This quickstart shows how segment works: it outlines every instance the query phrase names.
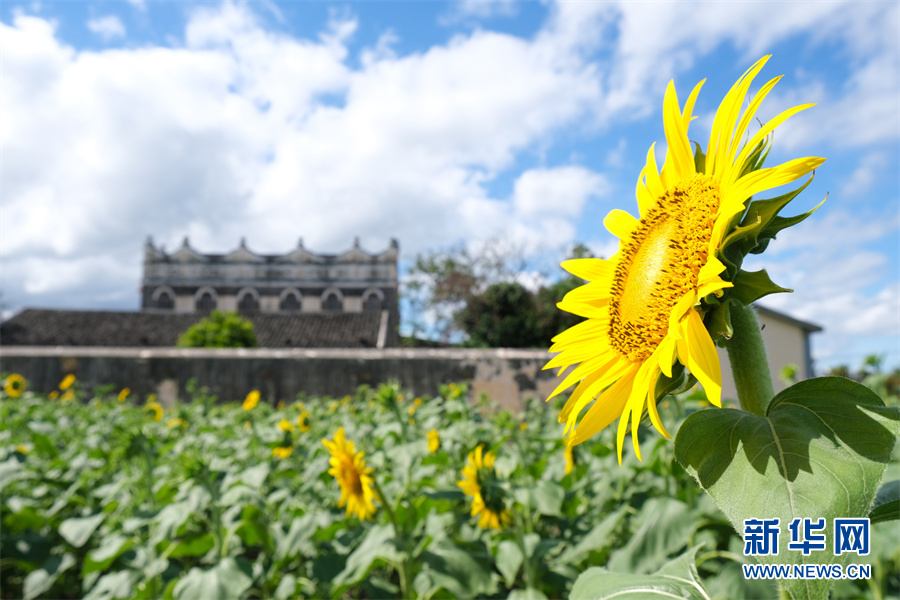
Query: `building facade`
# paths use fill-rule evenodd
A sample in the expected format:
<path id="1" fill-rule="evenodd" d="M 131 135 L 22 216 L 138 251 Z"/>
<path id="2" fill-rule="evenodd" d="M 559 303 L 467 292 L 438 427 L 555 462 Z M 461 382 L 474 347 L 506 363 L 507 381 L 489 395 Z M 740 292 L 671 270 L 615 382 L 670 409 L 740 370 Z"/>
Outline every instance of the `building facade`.
<path id="1" fill-rule="evenodd" d="M 390 337 L 396 338 L 399 325 L 398 274 L 399 245 L 394 238 L 382 253 L 371 254 L 361 249 L 357 237 L 352 248 L 338 255 L 316 254 L 304 248 L 302 238 L 294 250 L 282 255 L 262 255 L 249 250 L 243 238 L 238 248 L 227 254 L 203 254 L 194 249 L 186 237 L 180 248 L 169 254 L 148 239 L 145 248 L 141 309 L 145 312 L 179 314 L 208 312 L 214 309 L 237 312 L 248 316 L 260 313 L 291 315 L 326 313 L 381 313 Z"/>

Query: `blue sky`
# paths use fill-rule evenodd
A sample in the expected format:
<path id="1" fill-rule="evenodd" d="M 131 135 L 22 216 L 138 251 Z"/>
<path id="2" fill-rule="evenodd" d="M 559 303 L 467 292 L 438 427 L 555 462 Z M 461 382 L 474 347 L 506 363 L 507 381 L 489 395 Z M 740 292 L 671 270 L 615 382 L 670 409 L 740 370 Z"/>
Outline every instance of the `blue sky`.
<path id="1" fill-rule="evenodd" d="M 753 89 L 776 75 L 785 75 L 759 111 L 762 121 L 795 104 L 818 103 L 777 129 L 770 165 L 804 155 L 828 158 L 807 190 L 784 212 L 799 214 L 830 197 L 812 218 L 785 233 L 747 268 L 767 268 L 777 282 L 797 292 L 767 298 L 763 304 L 825 327 L 813 340 L 816 365 L 858 364 L 867 353 L 885 354 L 888 366 L 900 363 L 900 63 L 900 19 L 897 2 L 700 3 L 463 1 L 459 2 L 132 2 L 4 2 L 0 7 L 0 290 L 4 316 L 26 307 L 137 309 L 144 239 L 149 235 L 172 250 L 186 235 L 200 252 L 228 252 L 245 236 L 250 248 L 261 253 L 288 252 L 302 236 L 307 247 L 324 253 L 345 250 L 356 236 L 374 253 L 398 238 L 404 267 L 419 253 L 461 243 L 476 247 L 486 239 L 504 239 L 534 265 L 522 281 L 551 280 L 562 275 L 556 263 L 576 241 L 607 257 L 616 244 L 601 222 L 613 207 L 636 213 L 634 186 L 651 142 L 661 163 L 665 146 L 660 110 L 666 85 L 672 79 L 682 101 L 700 79 L 706 78 L 689 135 L 705 146 L 714 110 L 735 79 L 764 53 L 773 55 Z"/>

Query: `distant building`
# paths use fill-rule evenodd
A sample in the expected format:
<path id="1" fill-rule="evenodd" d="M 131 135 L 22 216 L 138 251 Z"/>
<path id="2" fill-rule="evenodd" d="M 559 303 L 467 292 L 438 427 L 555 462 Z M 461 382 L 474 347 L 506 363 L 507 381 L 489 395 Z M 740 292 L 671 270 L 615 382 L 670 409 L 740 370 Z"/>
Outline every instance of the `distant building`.
<path id="1" fill-rule="evenodd" d="M 258 314 L 304 315 L 322 313 L 376 313 L 384 316 L 386 329 L 391 338 L 385 345 L 397 346 L 399 321 L 398 280 L 398 242 L 393 238 L 388 249 L 378 254 L 369 254 L 361 249 L 357 237 L 352 248 L 338 255 L 316 254 L 304 248 L 302 238 L 294 250 L 282 255 L 260 255 L 248 249 L 243 238 L 237 249 L 227 254 L 202 254 L 193 249 L 186 237 L 180 248 L 171 255 L 157 247 L 148 238 L 145 248 L 141 309 L 145 312 L 182 314 L 207 313 L 213 309 L 237 312 L 248 317 Z"/>
<path id="2" fill-rule="evenodd" d="M 811 351 L 810 334 L 822 331 L 822 327 L 815 324 L 800 320 L 780 312 L 758 305 L 754 305 L 767 355 L 774 391 L 778 393 L 790 385 L 780 378 L 782 369 L 791 365 L 796 366 L 796 378 L 801 381 L 815 376 Z M 722 397 L 733 401 L 738 397 L 726 349 L 717 348 L 722 369 Z"/>
<path id="3" fill-rule="evenodd" d="M 140 312 L 56 310 L 26 309 L 0 325 L 0 343 L 5 345 L 122 346 L 173 346 L 181 333 L 212 310 L 235 311 L 253 322 L 259 346 L 271 348 L 364 347 L 382 348 L 399 346 L 398 243 L 392 239 L 387 250 L 373 255 L 360 249 L 358 238 L 351 249 L 338 255 L 315 254 L 303 248 L 302 239 L 295 250 L 283 255 L 259 255 L 248 249 L 244 241 L 230 254 L 202 254 L 193 249 L 186 238 L 178 250 L 170 254 L 155 246 L 150 238 L 146 241 Z"/>

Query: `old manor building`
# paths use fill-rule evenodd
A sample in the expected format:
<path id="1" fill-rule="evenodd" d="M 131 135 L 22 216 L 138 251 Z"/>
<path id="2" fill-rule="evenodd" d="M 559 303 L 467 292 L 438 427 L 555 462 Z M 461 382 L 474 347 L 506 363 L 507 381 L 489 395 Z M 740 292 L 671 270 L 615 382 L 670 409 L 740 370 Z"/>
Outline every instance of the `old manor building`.
<path id="1" fill-rule="evenodd" d="M 338 254 L 318 254 L 305 249 L 301 239 L 296 248 L 284 254 L 264 255 L 251 251 L 242 238 L 238 248 L 226 254 L 204 254 L 191 247 L 187 237 L 176 251 L 169 253 L 148 238 L 144 248 L 144 269 L 139 312 L 26 309 L 2 324 L 0 336 L 4 345 L 103 346 L 174 346 L 179 335 L 214 309 L 236 312 L 253 322 L 259 345 L 272 348 L 361 347 L 385 348 L 399 345 L 398 242 L 393 238 L 386 250 L 372 255 L 361 248 L 357 237 L 351 249 Z"/>

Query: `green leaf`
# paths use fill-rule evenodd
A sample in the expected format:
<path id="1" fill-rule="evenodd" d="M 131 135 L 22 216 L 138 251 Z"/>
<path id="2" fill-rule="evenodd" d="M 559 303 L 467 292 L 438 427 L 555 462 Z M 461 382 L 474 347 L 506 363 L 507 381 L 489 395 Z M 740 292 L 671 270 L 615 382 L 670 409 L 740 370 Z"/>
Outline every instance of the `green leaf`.
<path id="1" fill-rule="evenodd" d="M 89 517 L 79 518 L 71 518 L 62 522 L 59 527 L 59 533 L 69 543 L 76 548 L 83 546 L 104 519 L 105 515 L 103 512 Z"/>
<path id="2" fill-rule="evenodd" d="M 708 313 L 705 319 L 706 327 L 714 341 L 718 339 L 731 339 L 733 332 L 733 328 L 730 315 L 730 303 L 726 301 L 715 306 L 715 308 Z"/>
<path id="3" fill-rule="evenodd" d="M 634 523 L 635 530 L 624 547 L 617 550 L 611 555 L 608 565 L 611 570 L 632 573 L 649 573 L 664 563 L 668 557 L 687 545 L 688 537 L 696 526 L 696 517 L 685 503 L 669 498 L 651 498 L 644 503 Z"/>
<path id="4" fill-rule="evenodd" d="M 276 588 L 274 596 L 276 600 L 288 600 L 297 597 L 297 581 L 295 576 L 288 573 L 282 577 L 277 588 Z"/>
<path id="5" fill-rule="evenodd" d="M 540 590 L 532 587 L 530 587 L 523 590 L 512 590 L 507 597 L 507 600 L 548 600 L 547 596 Z"/>
<path id="6" fill-rule="evenodd" d="M 611 547 L 615 541 L 614 534 L 619 528 L 626 513 L 626 507 L 622 506 L 608 515 L 580 540 L 575 546 L 568 549 L 559 557 L 559 562 L 576 565 L 585 558 L 591 552 Z"/>
<path id="7" fill-rule="evenodd" d="M 431 544 L 428 551 L 423 552 L 421 559 L 431 579 L 437 587 L 442 587 L 456 597 L 465 598 L 481 597 L 493 594 L 496 589 L 496 585 L 491 576 L 489 568 L 489 560 L 478 560 L 469 552 L 448 543 Z"/>
<path id="8" fill-rule="evenodd" d="M 876 495 L 872 510 L 868 515 L 872 523 L 900 519 L 900 480 L 895 480 L 883 484 Z"/>
<path id="9" fill-rule="evenodd" d="M 681 598 L 689 600 L 708 600 L 709 597 L 701 582 L 695 566 L 695 558 L 698 547 L 694 547 L 666 564 L 652 575 L 644 575 L 629 573 L 611 572 L 599 567 L 593 567 L 584 572 L 576 581 L 569 596 L 570 600 L 602 600 L 614 598 L 627 598 L 631 600 L 658 600 L 662 598 Z"/>
<path id="10" fill-rule="evenodd" d="M 24 600 L 32 600 L 50 589 L 60 575 L 76 564 L 75 558 L 69 554 L 65 554 L 61 556 L 53 555 L 48 558 L 39 569 L 33 571 L 27 575 L 24 581 Z"/>
<path id="11" fill-rule="evenodd" d="M 20 462 L 14 457 L 0 463 L 0 489 L 8 490 L 7 486 L 11 482 L 18 480 L 20 471 L 22 468 Z"/>
<path id="12" fill-rule="evenodd" d="M 543 481 L 538 483 L 534 490 L 534 497 L 537 510 L 542 514 L 549 516 L 563 517 L 561 510 L 563 501 L 565 497 L 565 489 L 558 484 L 552 481 Z"/>
<path id="13" fill-rule="evenodd" d="M 82 570 L 82 575 L 97 571 L 103 571 L 109 568 L 115 559 L 133 546 L 133 539 L 118 535 L 112 535 L 104 538 L 98 547 L 89 552 L 84 563 Z"/>
<path id="14" fill-rule="evenodd" d="M 233 557 L 224 559 L 210 570 L 202 570 L 196 567 L 191 569 L 185 577 L 178 581 L 173 591 L 174 600 L 237 600 L 243 597 L 245 591 L 249 590 L 253 580 L 250 572 L 249 565 L 241 565 Z"/>
<path id="15" fill-rule="evenodd" d="M 801 552 L 787 550 L 790 537 L 787 527 L 796 518 L 826 519 L 827 528 L 836 517 L 859 518 L 867 516 L 896 439 L 900 414 L 896 408 L 886 408 L 879 397 L 860 384 L 836 376 L 799 382 L 775 396 L 763 418 L 735 409 L 708 409 L 691 414 L 678 431 L 675 443 L 676 458 L 712 497 L 738 532 L 743 532 L 744 519 L 780 518 L 781 531 L 778 555 L 756 557 L 763 563 L 821 564 L 845 562 L 850 555 L 834 556 L 832 535 L 826 535 L 826 549 L 804 557 Z M 827 597 L 830 582 L 826 580 L 782 580 L 795 600 Z"/>
<path id="16" fill-rule="evenodd" d="M 376 561 L 383 560 L 397 565 L 401 559 L 401 555 L 393 543 L 394 528 L 389 525 L 376 525 L 371 527 L 360 545 L 349 556 L 342 572 L 337 575 L 333 581 L 334 588 L 345 588 L 357 584 L 365 578 Z"/>
<path id="17" fill-rule="evenodd" d="M 277 541 L 274 559 L 280 563 L 290 559 L 299 554 L 312 557 L 315 553 L 315 548 L 312 543 L 312 539 L 320 524 L 319 514 L 315 513 L 309 513 L 292 521 L 290 529 L 287 534 Z"/>
<path id="18" fill-rule="evenodd" d="M 734 281 L 734 286 L 729 293 L 729 297 L 737 300 L 743 304 L 748 306 L 756 300 L 772 293 L 793 292 L 792 289 L 784 288 L 772 282 L 765 270 L 750 272 L 740 270 Z"/>
<path id="19" fill-rule="evenodd" d="M 127 570 L 110 573 L 101 577 L 84 598 L 84 600 L 110 600 L 130 598 L 133 594 L 133 586 L 136 574 L 132 571 Z"/>
<path id="20" fill-rule="evenodd" d="M 516 576 L 524 560 L 524 556 L 518 544 L 510 540 L 502 540 L 498 546 L 495 560 L 497 568 L 503 576 L 507 587 L 512 587 L 516 579 Z"/>

